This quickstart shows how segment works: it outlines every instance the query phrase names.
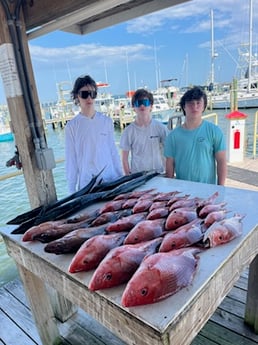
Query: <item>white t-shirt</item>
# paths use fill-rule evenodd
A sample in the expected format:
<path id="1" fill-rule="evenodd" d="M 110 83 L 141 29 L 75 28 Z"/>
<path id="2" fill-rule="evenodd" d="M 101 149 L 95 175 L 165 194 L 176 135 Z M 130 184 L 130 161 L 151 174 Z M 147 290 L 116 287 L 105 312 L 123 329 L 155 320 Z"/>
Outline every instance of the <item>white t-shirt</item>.
<path id="1" fill-rule="evenodd" d="M 110 181 L 123 176 L 120 157 L 114 139 L 114 129 L 112 119 L 97 111 L 93 118 L 88 118 L 80 113 L 67 123 L 65 130 L 65 156 L 66 160 L 65 164 L 66 168 L 66 177 L 67 179 L 69 192 L 72 193 L 82 188 L 88 184 L 92 178 L 92 177 L 96 175 L 104 168 L 104 170 L 99 178 L 101 178 L 105 181 Z"/>

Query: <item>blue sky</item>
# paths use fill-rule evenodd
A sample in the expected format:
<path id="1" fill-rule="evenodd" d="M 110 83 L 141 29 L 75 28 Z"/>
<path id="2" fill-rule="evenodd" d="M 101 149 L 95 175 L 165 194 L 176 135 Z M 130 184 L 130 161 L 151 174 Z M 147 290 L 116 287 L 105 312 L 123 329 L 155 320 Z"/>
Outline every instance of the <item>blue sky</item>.
<path id="1" fill-rule="evenodd" d="M 176 6 L 83 36 L 57 31 L 29 41 L 31 55 L 36 83 L 40 102 L 57 100 L 57 83 L 68 81 L 72 83 L 78 76 L 89 74 L 97 81 L 109 82 L 110 86 L 107 91 L 115 95 L 125 94 L 129 89 L 133 90 L 139 87 L 145 86 L 152 90 L 157 88 L 159 80 L 175 78 L 174 85 L 180 87 L 192 84 L 205 84 L 209 80 L 211 72 L 211 28 L 210 11 L 213 10 L 214 26 L 214 41 L 215 51 L 218 55 L 214 63 L 215 82 L 231 81 L 237 72 L 238 58 L 238 50 L 242 44 L 248 43 L 249 37 L 249 0 L 193 0 L 181 5 Z M 253 52 L 256 53 L 258 36 L 258 0 L 253 0 Z M 0 79 L 0 103 L 6 103 L 2 82 Z"/>

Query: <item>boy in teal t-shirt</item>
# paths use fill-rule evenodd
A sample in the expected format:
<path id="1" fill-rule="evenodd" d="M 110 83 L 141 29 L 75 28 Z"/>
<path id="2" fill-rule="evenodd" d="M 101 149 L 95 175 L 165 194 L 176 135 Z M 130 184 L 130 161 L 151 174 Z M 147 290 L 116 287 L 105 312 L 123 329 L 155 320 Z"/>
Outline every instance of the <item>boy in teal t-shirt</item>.
<path id="1" fill-rule="evenodd" d="M 226 151 L 224 135 L 219 127 L 212 123 L 202 119 L 202 115 L 207 105 L 207 96 L 200 88 L 194 87 L 186 92 L 181 99 L 180 104 L 184 114 L 186 116 L 185 121 L 182 126 L 175 128 L 167 137 L 165 142 L 164 153 L 166 160 L 166 176 L 168 177 L 204 183 L 224 185 L 226 177 L 227 164 L 226 163 Z"/>

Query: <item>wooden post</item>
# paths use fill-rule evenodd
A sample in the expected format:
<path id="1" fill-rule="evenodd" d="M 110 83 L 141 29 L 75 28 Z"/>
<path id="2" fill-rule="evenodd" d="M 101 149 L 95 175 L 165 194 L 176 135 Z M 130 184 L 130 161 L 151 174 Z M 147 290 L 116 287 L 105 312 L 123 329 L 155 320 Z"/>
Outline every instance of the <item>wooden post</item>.
<path id="1" fill-rule="evenodd" d="M 238 109 L 238 95 L 237 90 L 238 86 L 237 83 L 237 79 L 233 79 L 232 86 L 230 93 L 230 104 L 231 112 L 239 110 Z"/>
<path id="2" fill-rule="evenodd" d="M 8 106 L 15 138 L 15 142 L 21 159 L 23 172 L 31 207 L 34 208 L 42 204 L 46 205 L 56 200 L 56 193 L 52 170 L 40 170 L 37 166 L 34 143 L 31 131 L 31 127 L 26 110 L 23 92 L 21 82 L 18 71 L 14 51 L 15 44 L 12 40 L 9 29 L 9 25 L 15 25 L 12 21 L 8 21 L 3 7 L 0 2 L 0 72 L 2 76 Z M 26 66 L 29 76 L 29 86 L 33 101 L 37 118 L 36 126 L 41 134 L 45 137 L 44 129 L 40 105 L 38 97 L 33 72 L 24 22 L 22 12 L 19 23 L 21 28 L 22 42 L 26 62 Z M 56 300 L 57 307 L 54 309 L 61 311 L 63 315 L 57 316 L 60 319 L 65 319 L 75 312 L 72 303 L 61 297 Z M 12 14 L 17 1 L 14 1 L 9 8 Z"/>
<path id="3" fill-rule="evenodd" d="M 17 65 L 14 53 L 14 45 L 11 39 L 5 12 L 0 4 L 0 71 L 2 76 L 7 102 L 16 143 L 21 160 L 24 177 L 31 206 L 33 208 L 43 204 L 48 204 L 56 200 L 56 194 L 52 171 L 50 170 L 39 170 L 37 166 L 33 140 L 24 101 L 24 96 L 22 92 L 21 82 L 18 74 Z M 22 13 L 21 14 L 21 21 L 23 41 L 23 46 L 26 58 L 26 64 L 29 72 L 30 86 L 37 117 L 37 125 L 39 130 L 45 137 L 40 107 L 35 84 L 26 35 Z M 11 7 L 10 11 L 14 10 Z"/>
<path id="4" fill-rule="evenodd" d="M 43 345 L 53 344 L 57 343 L 60 336 L 53 310 L 48 293 L 47 289 L 43 282 L 36 276 L 21 265 L 17 264 L 18 269 L 24 285 L 25 285 L 26 289 L 25 289 L 27 297 L 29 301 L 33 316 Z"/>

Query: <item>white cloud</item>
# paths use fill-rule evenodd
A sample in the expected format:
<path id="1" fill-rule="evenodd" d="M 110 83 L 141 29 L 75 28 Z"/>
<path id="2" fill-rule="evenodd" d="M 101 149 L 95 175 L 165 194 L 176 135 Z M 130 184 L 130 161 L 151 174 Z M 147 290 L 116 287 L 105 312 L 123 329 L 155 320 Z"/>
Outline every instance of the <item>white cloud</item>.
<path id="1" fill-rule="evenodd" d="M 209 0 L 193 0 L 180 5 L 174 6 L 146 16 L 138 18 L 129 22 L 127 28 L 128 33 L 152 34 L 165 26 L 163 25 L 169 25 L 170 30 L 176 29 L 177 31 L 190 33 L 195 32 L 206 32 L 210 26 L 210 10 L 213 9 L 216 28 L 227 28 L 226 34 L 230 35 L 232 32 L 239 31 L 245 21 L 245 30 L 248 30 L 247 23 L 249 16 L 249 0 L 223 0 L 219 1 Z M 253 3 L 254 22 L 258 17 L 258 1 L 254 0 Z M 186 24 L 185 20 L 187 20 L 188 24 L 186 27 Z"/>
<path id="2" fill-rule="evenodd" d="M 84 60 L 85 61 L 110 61 L 115 62 L 121 60 L 121 58 L 126 58 L 126 54 L 130 55 L 130 60 L 139 59 L 143 60 L 147 58 L 146 52 L 153 48 L 147 45 L 141 44 L 128 45 L 120 46 L 108 46 L 97 44 L 81 44 L 77 45 L 57 48 L 48 48 L 34 45 L 30 45 L 30 50 L 31 56 L 34 62 L 44 63 L 65 61 L 68 59 L 72 61 Z"/>

